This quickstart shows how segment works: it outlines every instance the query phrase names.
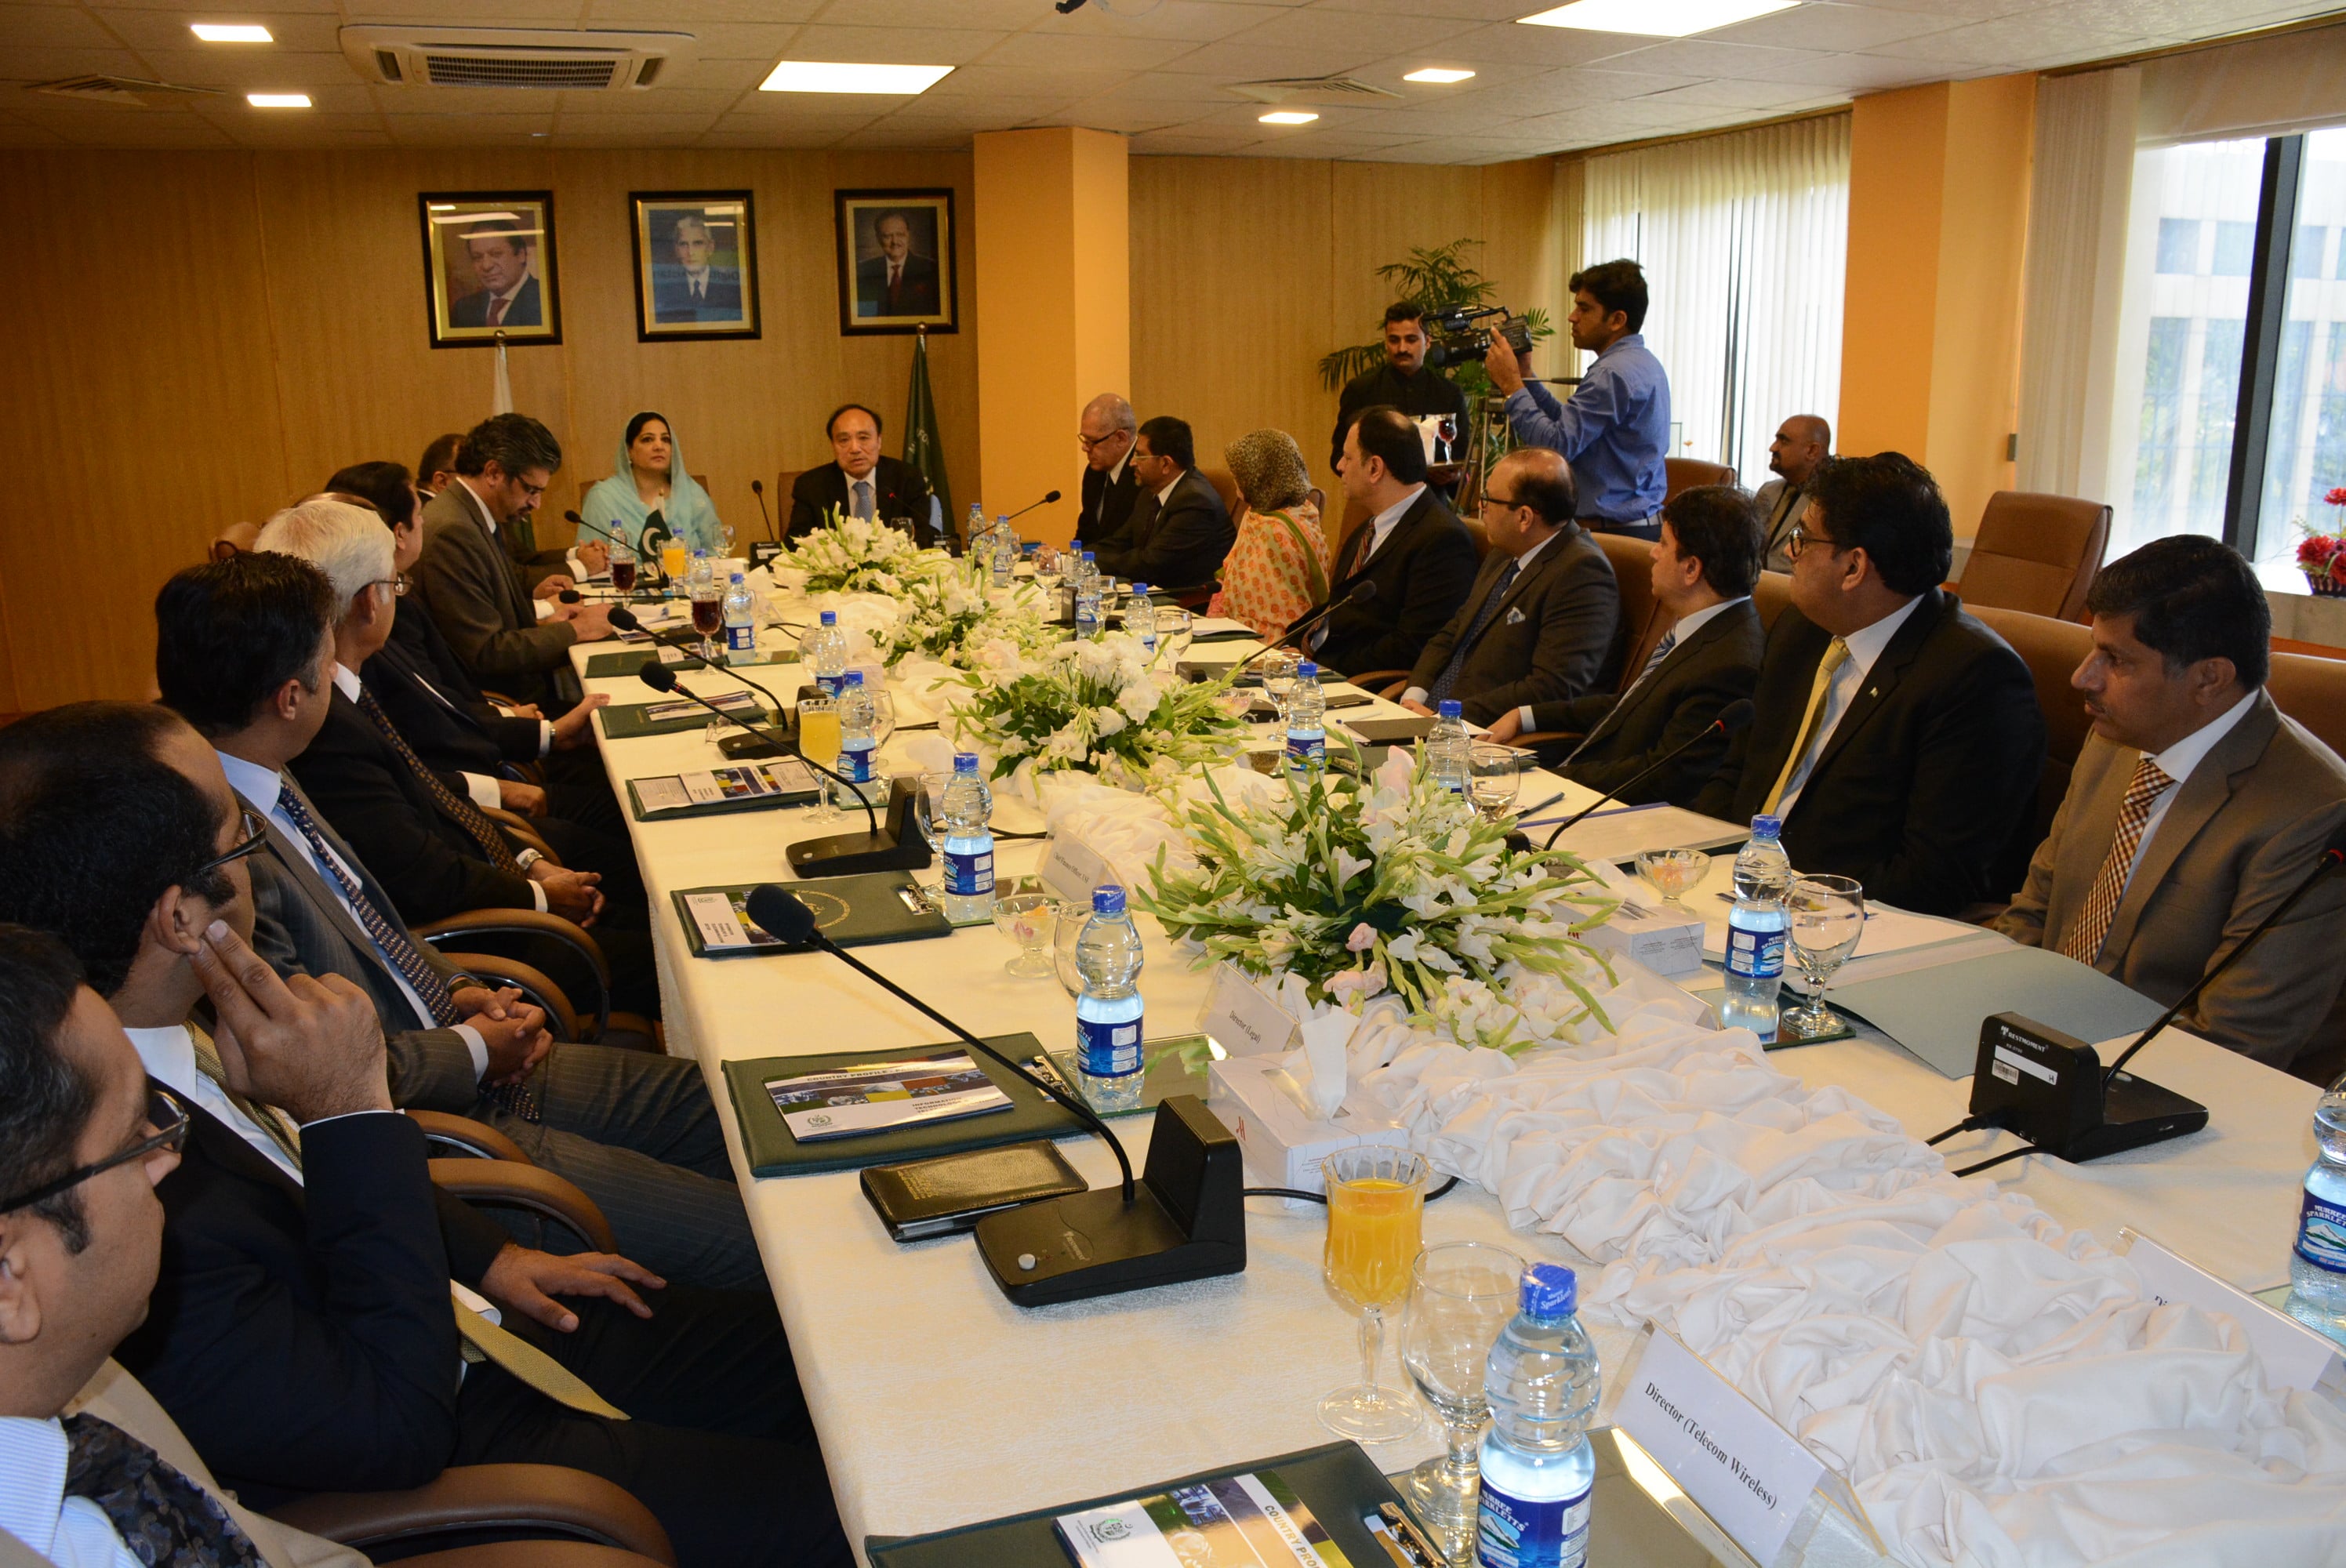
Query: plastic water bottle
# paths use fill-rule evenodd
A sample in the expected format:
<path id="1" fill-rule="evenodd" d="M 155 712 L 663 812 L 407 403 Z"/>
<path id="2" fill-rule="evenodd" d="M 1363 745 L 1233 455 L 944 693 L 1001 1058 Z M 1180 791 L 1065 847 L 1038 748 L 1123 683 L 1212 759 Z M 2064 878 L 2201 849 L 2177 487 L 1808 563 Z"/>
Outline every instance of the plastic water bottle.
<path id="1" fill-rule="evenodd" d="M 1073 616 L 1076 638 L 1089 641 L 1096 636 L 1100 628 L 1101 610 L 1101 584 L 1093 552 L 1081 552 L 1073 587 Z"/>
<path id="2" fill-rule="evenodd" d="M 996 588 L 1008 588 L 1012 584 L 1020 553 L 1020 538 L 1006 515 L 997 517 L 991 545 L 991 573 L 993 584 Z"/>
<path id="3" fill-rule="evenodd" d="M 1540 1262 L 1527 1268 L 1520 1286 L 1519 1312 L 1494 1344 L 1486 1363 L 1486 1390 L 1493 1420 L 1480 1444 L 1481 1497 L 1476 1545 L 1481 1568 L 1577 1568 L 1586 1557 L 1596 1460 L 1586 1432 L 1599 1400 L 1599 1365 L 1592 1344 L 1576 1319 L 1576 1278 L 1569 1268 Z"/>
<path id="4" fill-rule="evenodd" d="M 1753 819 L 1750 840 L 1738 856 L 1731 873 L 1737 898 L 1729 916 L 1724 966 L 1724 995 L 1719 1010 L 1721 1026 L 1750 1028 L 1764 1046 L 1775 1043 L 1778 1032 L 1779 1008 L 1790 922 L 1784 901 L 1792 879 L 1789 860 L 1779 840 L 1780 820 L 1764 816 Z"/>
<path id="5" fill-rule="evenodd" d="M 729 586 L 721 601 L 726 652 L 733 657 L 745 660 L 755 656 L 757 645 L 755 597 L 748 586 L 743 572 L 730 573 Z"/>
<path id="6" fill-rule="evenodd" d="M 973 556 L 978 556 L 983 549 L 983 542 L 988 530 L 981 505 L 974 502 L 970 507 L 965 531 L 966 549 Z"/>
<path id="7" fill-rule="evenodd" d="M 823 609 L 820 614 L 820 626 L 805 635 L 801 645 L 801 660 L 811 669 L 814 680 L 828 696 L 837 699 L 842 688 L 845 667 L 845 636 L 838 626 L 836 612 Z"/>
<path id="8" fill-rule="evenodd" d="M 1464 798 L 1471 779 L 1471 738 L 1463 721 L 1463 703 L 1457 699 L 1445 699 L 1439 704 L 1437 719 L 1422 744 L 1427 772 L 1436 782 Z"/>
<path id="9" fill-rule="evenodd" d="M 864 787 L 872 782 L 876 748 L 873 706 L 864 689 L 862 669 L 847 669 L 836 708 L 842 734 L 836 771 L 856 788 L 840 789 L 842 807 L 858 807 L 868 799 L 870 792 Z"/>
<path id="10" fill-rule="evenodd" d="M 1295 679 L 1286 703 L 1286 762 L 1291 777 L 1300 783 L 1324 769 L 1326 761 L 1324 724 L 1325 697 L 1320 684 L 1318 665 L 1308 660 L 1298 663 Z"/>
<path id="11" fill-rule="evenodd" d="M 1125 628 L 1140 643 L 1148 658 L 1153 662 L 1158 647 L 1154 607 L 1148 584 L 1136 580 L 1131 585 L 1124 618 Z"/>
<path id="12" fill-rule="evenodd" d="M 687 584 L 688 587 L 698 588 L 712 582 L 716 569 L 706 550 L 694 550 L 691 555 L 687 573 Z"/>
<path id="13" fill-rule="evenodd" d="M 957 923 L 989 918 L 994 899 L 994 840 L 989 828 L 991 793 L 979 770 L 979 758 L 973 752 L 957 752 L 953 775 L 937 808 L 937 820 L 941 828 L 944 884 L 943 908 L 947 919 Z"/>
<path id="14" fill-rule="evenodd" d="M 1076 961 L 1084 983 L 1076 1001 L 1076 1089 L 1096 1110 L 1104 1114 L 1136 1109 L 1140 1104 L 1143 1077 L 1143 1001 L 1136 983 L 1145 962 L 1140 939 L 1126 909 L 1126 893 L 1120 885 L 1102 885 L 1093 891 L 1093 912 L 1077 935 Z"/>
<path id="15" fill-rule="evenodd" d="M 2292 1289 L 2286 1305 L 2291 1315 L 2335 1340 L 2346 1343 L 2346 1079 L 2326 1091 L 2314 1113 L 2314 1133 L 2320 1155 L 2305 1176 L 2299 1231 L 2290 1261 Z"/>

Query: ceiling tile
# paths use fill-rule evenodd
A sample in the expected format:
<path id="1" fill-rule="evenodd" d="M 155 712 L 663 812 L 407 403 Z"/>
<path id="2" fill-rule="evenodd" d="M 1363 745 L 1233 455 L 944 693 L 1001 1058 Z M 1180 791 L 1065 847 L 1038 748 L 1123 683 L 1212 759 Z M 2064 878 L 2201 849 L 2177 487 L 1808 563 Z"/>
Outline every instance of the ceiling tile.
<path id="1" fill-rule="evenodd" d="M 687 29 L 695 35 L 697 63 L 752 60 L 768 68 L 794 41 L 802 29 L 794 24 L 755 22 L 713 22 L 692 25 Z"/>
<path id="2" fill-rule="evenodd" d="M 532 89 L 472 88 L 418 88 L 377 84 L 367 88 L 378 110 L 389 117 L 457 120 L 469 116 L 526 116 L 538 122 L 548 122 L 557 108 L 561 94 Z"/>
<path id="3" fill-rule="evenodd" d="M 1536 0 L 1527 8 L 1525 0 L 1315 0 L 1315 9 L 1343 12 L 1452 18 L 1489 23 L 1510 22 L 1539 6 Z"/>
<path id="4" fill-rule="evenodd" d="M 1606 66 L 1637 71 L 1678 72 L 1688 76 L 1761 80 L 1780 79 L 1789 67 L 1828 58 L 1827 51 L 1711 42 L 1708 38 L 1688 38 L 1652 43 L 1635 50 L 1604 56 Z"/>
<path id="5" fill-rule="evenodd" d="M 575 25 L 582 15 L 585 0 L 494 0 L 495 9 L 493 19 L 484 17 L 481 0 L 388 0 L 380 9 L 354 5 L 352 8 L 370 25 L 425 21 L 472 25 L 542 26 L 550 24 Z"/>
<path id="6" fill-rule="evenodd" d="M 628 25 L 703 33 L 707 25 L 723 23 L 788 25 L 812 20 L 823 8 L 828 0 L 662 0 L 655 10 L 641 0 L 587 0 L 582 17 L 586 25 L 603 26 Z"/>
<path id="7" fill-rule="evenodd" d="M 1012 128 L 1027 124 L 1037 116 L 1055 114 L 1072 107 L 1070 100 L 1055 98 L 1005 101 L 985 97 L 941 97 L 932 93 L 913 100 L 877 121 L 882 125 L 903 123 L 956 129 L 967 132 Z"/>
<path id="8" fill-rule="evenodd" d="M 1389 52 L 1381 42 L 1363 37 L 1354 45 L 1309 48 L 1250 45 L 1243 36 L 1202 46 L 1168 62 L 1162 69 L 1174 73 L 1216 76 L 1232 82 L 1345 73 Z"/>
<path id="9" fill-rule="evenodd" d="M 363 94 L 366 87 L 345 56 L 334 54 L 299 53 L 271 49 L 217 53 L 200 48 L 140 50 L 139 56 L 157 78 L 181 85 L 226 88 L 240 95 L 248 91 L 308 91 L 322 104 L 322 96 L 338 88 Z"/>
<path id="10" fill-rule="evenodd" d="M 145 77 L 149 74 L 138 55 L 128 49 L 107 47 L 9 47 L 0 52 L 0 80 L 36 82 L 87 74 L 105 74 Z"/>
<path id="11" fill-rule="evenodd" d="M 636 115 L 713 115 L 732 109 L 742 97 L 739 91 L 663 87 L 654 91 L 566 91 L 556 94 L 557 112 L 566 117 L 576 113 Z"/>
<path id="12" fill-rule="evenodd" d="M 1358 13 L 1311 9 L 1287 11 L 1241 34 L 1235 42 L 1245 46 L 1338 50 L 1352 54 L 1366 43 L 1382 55 L 1400 49 L 1425 46 L 1464 30 L 1455 20 L 1390 13 L 1366 23 Z"/>
<path id="13" fill-rule="evenodd" d="M 131 41 L 106 26 L 88 12 L 66 5 L 0 5 L 0 39 L 5 40 L 12 53 L 17 47 L 103 48 Z M 182 22 L 178 36 L 192 42 Z"/>
<path id="14" fill-rule="evenodd" d="M 1010 36 L 998 31 L 971 29 L 906 29 L 832 25 L 818 23 L 802 26 L 780 56 L 798 60 L 961 66 L 981 57 Z"/>
<path id="15" fill-rule="evenodd" d="M 1046 7 L 1035 18 L 1033 6 L 1025 7 L 1033 24 L 1027 30 L 1043 36 L 1065 36 L 1097 39 L 1137 37 L 1207 42 L 1229 36 L 1282 14 L 1288 7 L 1266 5 L 1226 3 L 1222 0 L 1167 0 L 1137 15 L 1110 15 L 1091 6 L 1065 17 Z"/>
<path id="16" fill-rule="evenodd" d="M 400 145 L 472 145 L 496 146 L 531 138 L 532 134 L 550 134 L 555 117 L 551 113 L 538 115 L 497 113 L 454 116 L 385 116 L 382 122 L 393 140 Z"/>
<path id="17" fill-rule="evenodd" d="M 1851 54 L 1791 66 L 1775 74 L 1775 82 L 1818 88 L 1837 88 L 1846 93 L 1872 92 L 1940 78 L 1945 73 L 1918 61 L 1877 54 Z"/>
<path id="18" fill-rule="evenodd" d="M 1024 33 L 1008 36 L 984 56 L 985 64 L 1034 68 L 1114 68 L 1134 71 L 1158 70 L 1195 47 L 1187 40 L 1133 37 L 1086 37 L 1063 34 Z"/>
<path id="19" fill-rule="evenodd" d="M 2080 57 L 2121 53 L 2135 46 L 2137 40 L 2045 18 L 2040 11 L 1976 23 L 1926 36 L 1888 43 L 1868 51 L 1872 54 L 1937 64 L 1998 65 L 2056 51 L 2077 49 Z"/>
<path id="20" fill-rule="evenodd" d="M 1039 15 L 1050 15 L 1045 0 L 829 0 L 816 19 L 833 25 L 913 28 L 941 27 L 981 27 L 1010 32 L 1031 25 Z"/>
<path id="21" fill-rule="evenodd" d="M 1872 5 L 1839 4 L 1825 0 L 1809 0 L 1791 8 L 1702 35 L 1702 38 L 1727 43 L 1775 46 L 1835 52 L 1858 52 L 1875 45 L 1945 29 L 1959 25 L 1964 18 L 1949 15 L 1895 10 Z"/>
<path id="22" fill-rule="evenodd" d="M 1663 74 L 1647 71 L 1594 67 L 1576 71 L 1558 71 L 1507 89 L 1507 95 L 1523 114 L 1556 111 L 1584 104 L 1625 101 L 1686 86 L 1705 78 L 1698 73 Z"/>
<path id="23" fill-rule="evenodd" d="M 1137 79 L 1129 70 L 1061 70 L 982 63 L 959 68 L 932 87 L 923 98 L 974 97 L 1014 102 L 1029 97 L 1056 102 L 1105 94 Z"/>
<path id="24" fill-rule="evenodd" d="M 339 54 L 341 20 L 337 15 L 256 14 L 234 9 L 199 10 L 191 14 L 198 18 L 215 16 L 263 21 L 276 40 L 270 45 L 205 45 L 189 31 L 189 14 L 111 5 L 91 14 L 106 31 L 138 50 L 195 51 L 228 56 L 260 57 L 280 52 Z M 0 19 L 0 37 L 15 37 L 14 30 L 5 19 Z"/>
<path id="25" fill-rule="evenodd" d="M 1737 108 L 1783 112 L 1823 101 L 1814 85 L 1800 83 L 1744 82 L 1722 79 L 1698 83 L 1653 94 L 1648 101 L 1658 103 L 1680 103 L 1701 107 Z"/>
<path id="26" fill-rule="evenodd" d="M 1600 58 L 1654 44 L 1651 37 L 1521 25 L 1508 22 L 1464 31 L 1443 41 L 1443 50 L 1470 65 L 1483 62 L 1528 64 L 1549 67 L 1583 67 Z"/>

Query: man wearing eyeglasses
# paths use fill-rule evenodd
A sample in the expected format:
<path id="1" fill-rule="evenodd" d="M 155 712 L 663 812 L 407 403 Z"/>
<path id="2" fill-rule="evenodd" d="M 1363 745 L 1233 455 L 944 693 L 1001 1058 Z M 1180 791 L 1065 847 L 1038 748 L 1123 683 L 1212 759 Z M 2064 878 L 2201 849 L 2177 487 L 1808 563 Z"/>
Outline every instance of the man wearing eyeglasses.
<path id="1" fill-rule="evenodd" d="M 1118 393 L 1103 392 L 1087 403 L 1080 418 L 1077 440 L 1085 456 L 1086 469 L 1081 484 L 1081 507 L 1074 544 L 1076 548 L 1096 550 L 1120 539 L 1143 493 L 1139 478 L 1131 464 L 1139 423 L 1131 404 Z"/>
<path id="2" fill-rule="evenodd" d="M 1941 585 L 1952 563 L 1952 530 L 1945 501 L 1931 474 L 1901 453 L 1830 459 L 1810 478 L 1803 517 L 1791 535 L 1791 603 L 1772 626 L 1753 697 L 1758 712 L 1695 803 L 1698 811 L 1739 823 L 1761 814 L 1782 819 L 1784 848 L 1800 871 L 1854 877 L 1870 898 L 1918 911 L 1949 915 L 2006 894 L 2019 877 L 2008 867 L 2031 846 L 2016 843 L 2033 804 L 2045 752 L 2045 727 L 2027 666 Z"/>
<path id="3" fill-rule="evenodd" d="M 502 532 L 527 522 L 562 464 L 561 448 L 546 426 L 525 414 L 496 415 L 467 433 L 458 452 L 456 478 L 423 508 L 424 545 L 414 574 L 416 595 L 477 684 L 559 715 L 581 697 L 566 652 L 574 643 L 597 641 L 611 636 L 607 607 L 599 604 L 559 605 L 558 591 L 576 585 L 566 575 L 548 576 L 532 595 L 500 541 Z"/>

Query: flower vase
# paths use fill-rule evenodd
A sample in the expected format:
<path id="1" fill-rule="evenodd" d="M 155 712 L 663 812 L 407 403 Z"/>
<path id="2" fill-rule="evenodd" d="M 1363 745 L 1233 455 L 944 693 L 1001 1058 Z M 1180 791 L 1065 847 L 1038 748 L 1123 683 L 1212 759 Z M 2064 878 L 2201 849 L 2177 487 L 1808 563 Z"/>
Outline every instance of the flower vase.
<path id="1" fill-rule="evenodd" d="M 2309 572 L 2304 574 L 2310 593 L 2316 596 L 2333 597 L 2346 597 L 2346 584 L 2335 580 L 2327 572 L 2318 575 Z"/>

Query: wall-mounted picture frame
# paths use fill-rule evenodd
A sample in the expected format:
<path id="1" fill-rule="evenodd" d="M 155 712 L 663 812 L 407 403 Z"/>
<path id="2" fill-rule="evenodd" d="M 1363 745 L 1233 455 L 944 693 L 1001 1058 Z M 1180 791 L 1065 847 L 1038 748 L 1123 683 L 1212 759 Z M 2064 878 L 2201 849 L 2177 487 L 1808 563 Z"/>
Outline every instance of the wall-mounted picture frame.
<path id="1" fill-rule="evenodd" d="M 730 191 L 630 192 L 629 199 L 634 250 L 639 341 L 758 339 L 761 334 L 752 192 Z"/>
<path id="2" fill-rule="evenodd" d="M 840 330 L 843 335 L 957 332 L 956 229 L 952 189 L 835 189 L 835 235 L 839 271 Z"/>
<path id="3" fill-rule="evenodd" d="M 433 348 L 493 346 L 501 332 L 508 345 L 560 344 L 561 332 L 554 206 L 551 191 L 423 192 L 418 198 L 426 286 L 428 339 Z"/>

